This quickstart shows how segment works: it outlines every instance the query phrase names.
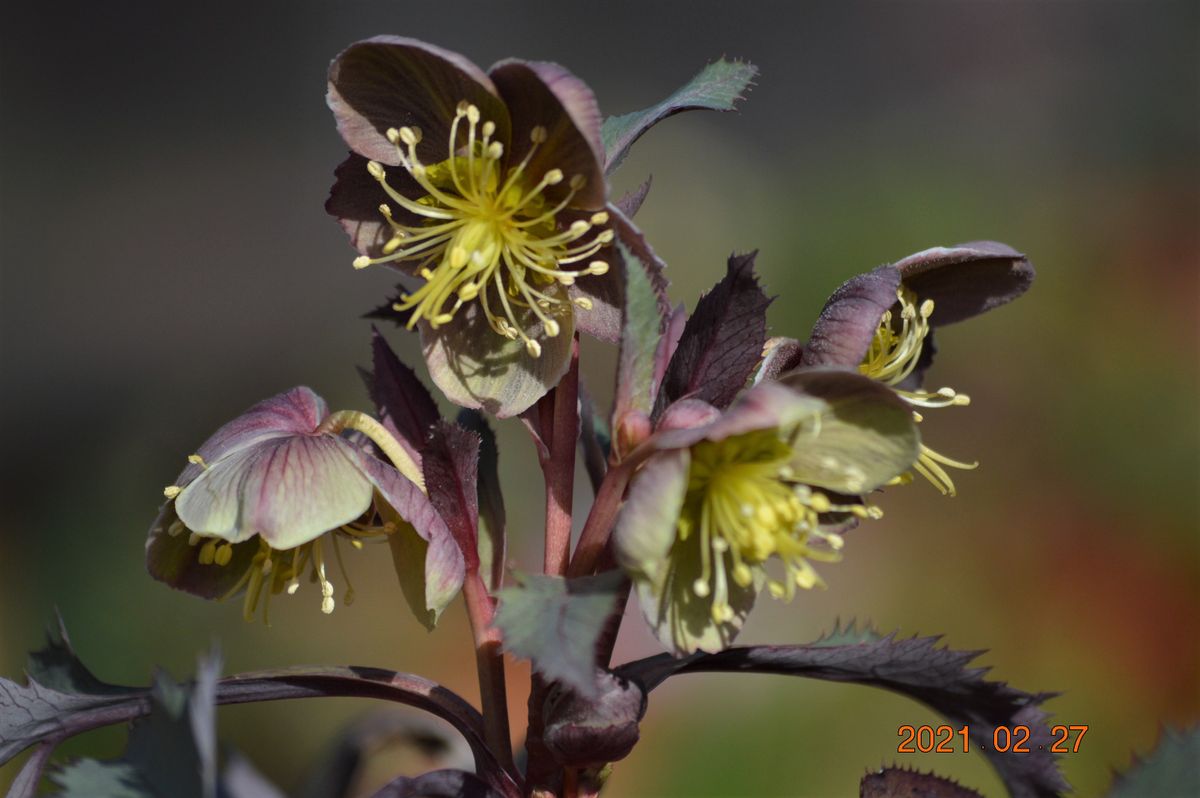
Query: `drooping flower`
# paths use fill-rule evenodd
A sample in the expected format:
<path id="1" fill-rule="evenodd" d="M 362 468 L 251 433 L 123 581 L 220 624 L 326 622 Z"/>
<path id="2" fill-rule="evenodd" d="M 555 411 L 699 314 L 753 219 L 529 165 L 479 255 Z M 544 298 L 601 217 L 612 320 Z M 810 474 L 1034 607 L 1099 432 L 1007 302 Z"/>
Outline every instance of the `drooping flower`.
<path id="1" fill-rule="evenodd" d="M 167 500 L 151 529 L 147 544 L 147 565 L 152 576 L 176 588 L 209 599 L 226 599 L 243 593 L 243 615 L 251 621 L 261 605 L 265 616 L 271 595 L 296 592 L 303 578 L 319 585 L 323 613 L 333 612 L 337 581 L 345 586 L 344 601 L 349 604 L 354 597 L 341 547 L 357 549 L 401 535 L 416 534 L 426 543 L 425 572 L 426 600 L 430 609 L 438 612 L 454 595 L 463 581 L 464 559 L 445 525 L 423 493 L 418 470 L 407 468 L 417 483 L 339 434 L 346 427 L 366 430 L 372 439 L 384 441 L 385 452 L 403 463 L 408 458 L 398 446 L 390 446 L 378 423 L 353 411 L 330 415 L 322 398 L 302 386 L 263 401 L 222 427 L 199 448 L 175 482 L 164 490 Z"/>
<path id="2" fill-rule="evenodd" d="M 922 421 L 921 410 L 968 405 L 970 397 L 947 386 L 930 392 L 922 387 L 924 373 L 933 362 L 933 328 L 961 321 L 1013 300 L 1029 288 L 1035 273 L 1026 257 L 1005 245 L 994 242 L 975 242 L 948 248 L 934 247 L 851 279 L 836 290 L 826 304 L 806 344 L 801 347 L 794 342 L 776 341 L 768 355 L 768 371 L 782 370 L 795 365 L 855 367 L 863 374 L 893 388 L 913 409 L 914 419 Z M 970 470 L 979 465 L 950 458 L 922 443 L 920 455 L 912 468 L 945 495 L 955 495 L 956 489 L 947 468 Z"/>
<path id="3" fill-rule="evenodd" d="M 598 108 L 587 85 L 556 64 L 509 60 L 498 63 L 485 73 L 460 55 L 411 39 L 385 36 L 358 42 L 336 57 L 330 69 L 328 101 L 352 154 L 339 168 L 326 209 L 340 220 L 360 254 L 354 265 L 391 264 L 422 281 L 394 305 L 409 328 L 420 327 L 432 378 L 455 403 L 508 415 L 522 411 L 558 380 L 567 368 L 574 328 L 594 333 L 605 327 L 589 317 L 593 313 L 613 314 L 620 286 L 608 206 Z"/>
<path id="4" fill-rule="evenodd" d="M 730 645 L 764 584 L 776 598 L 791 599 L 797 590 L 823 584 L 810 561 L 836 561 L 843 541 L 823 523 L 833 514 L 858 518 L 879 517 L 879 510 L 860 498 L 910 468 L 918 453 L 919 439 L 908 408 L 892 391 L 872 380 L 844 370 L 814 369 L 797 371 L 754 386 L 723 412 L 694 399 L 683 399 L 668 409 L 651 441 L 657 449 L 633 479 L 613 536 L 618 559 L 635 583 L 644 615 L 663 643 L 678 653 L 718 650 Z"/>

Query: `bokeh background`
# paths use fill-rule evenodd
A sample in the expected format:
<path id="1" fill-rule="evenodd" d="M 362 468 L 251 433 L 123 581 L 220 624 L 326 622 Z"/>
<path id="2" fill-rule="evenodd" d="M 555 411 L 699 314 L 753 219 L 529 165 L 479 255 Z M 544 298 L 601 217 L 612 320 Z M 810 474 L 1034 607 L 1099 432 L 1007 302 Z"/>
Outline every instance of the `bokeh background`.
<path id="1" fill-rule="evenodd" d="M 358 603 L 325 618 L 312 591 L 276 603 L 272 628 L 243 624 L 237 606 L 205 604 L 151 581 L 144 572 L 141 543 L 166 485 L 208 433 L 253 402 L 296 384 L 310 384 L 338 407 L 366 407 L 354 366 L 368 363 L 368 310 L 392 287 L 388 273 L 351 270 L 352 252 L 321 206 L 343 149 L 322 101 L 328 60 L 350 41 L 385 31 L 426 38 L 486 64 L 509 55 L 560 61 L 591 83 L 608 114 L 648 106 L 722 53 L 758 63 L 762 77 L 739 114 L 677 116 L 645 138 L 615 178 L 618 192 L 654 173 L 654 188 L 638 220 L 669 264 L 674 298 L 689 304 L 721 275 L 728 252 L 760 247 L 774 333 L 803 337 L 828 293 L 848 276 L 932 245 L 994 237 L 1028 252 L 1040 273 L 1032 292 L 1016 304 L 945 332 L 933 380 L 971 393 L 971 407 L 929 414 L 924 433 L 945 453 L 983 462 L 948 500 L 923 483 L 885 496 L 887 518 L 853 533 L 844 563 L 823 569 L 830 587 L 783 606 L 764 601 L 743 635 L 744 641 L 805 641 L 850 617 L 907 633 L 943 633 L 952 647 L 990 650 L 979 661 L 1022 689 L 1064 691 L 1048 705 L 1060 722 L 1090 725 L 1081 749 L 1062 764 L 1081 795 L 1101 793 L 1113 768 L 1154 744 L 1161 724 L 1191 724 L 1200 716 L 1198 465 L 1200 93 L 1196 3 L 404 3 L 400 2 L 6 3 L 0 34 L 0 364 L 3 456 L 0 461 L 0 673 L 16 676 L 58 606 L 83 657 L 103 679 L 144 684 L 155 663 L 186 676 L 198 652 L 220 640 L 229 672 L 294 663 L 364 663 L 431 674 L 474 700 L 473 666 L 460 607 L 430 636 L 408 618 L 387 562 L 355 558 Z M 918 704 L 874 690 L 779 678 L 690 675 L 656 691 L 640 746 L 611 780 L 613 796 L 854 795 L 863 769 L 896 761 L 953 775 L 990 795 L 1001 787 L 979 755 L 896 755 L 897 726 L 935 720 Z M 220 732 L 283 786 L 296 787 L 339 726 L 365 709 L 363 702 L 327 701 L 222 709 Z M 501 423 L 500 440 L 516 566 L 537 564 L 542 497 L 534 457 L 517 423 Z M 585 379 L 604 405 L 610 392 L 612 354 L 592 346 Z M 63 747 L 63 754 L 117 755 L 124 735 L 108 730 Z M 619 649 L 625 659 L 655 651 L 634 617 Z M 412 364 L 421 363 L 413 338 L 392 330 L 391 341 Z M 514 718 L 523 710 L 519 664 L 512 668 Z"/>

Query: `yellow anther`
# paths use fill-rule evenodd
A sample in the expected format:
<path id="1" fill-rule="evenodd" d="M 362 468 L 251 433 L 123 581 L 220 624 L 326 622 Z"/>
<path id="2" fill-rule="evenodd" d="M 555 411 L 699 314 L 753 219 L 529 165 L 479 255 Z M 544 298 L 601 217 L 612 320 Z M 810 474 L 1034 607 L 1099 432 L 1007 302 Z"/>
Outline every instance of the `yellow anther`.
<path id="1" fill-rule="evenodd" d="M 559 283 L 565 286 L 570 286 L 575 284 L 575 279 L 574 275 L 568 274 L 562 274 L 558 275 L 557 279 Z"/>
<path id="2" fill-rule="evenodd" d="M 466 99 L 459 101 L 456 106 L 456 116 L 462 117 L 467 115 L 470 104 Z"/>
<path id="3" fill-rule="evenodd" d="M 543 180 L 548 185 L 556 185 L 562 181 L 564 176 L 562 171 L 556 168 L 548 171 L 544 176 Z"/>
<path id="4" fill-rule="evenodd" d="M 549 136 L 546 128 L 542 126 L 535 126 L 530 132 L 530 139 L 533 144 L 541 144 L 545 142 Z"/>
<path id="5" fill-rule="evenodd" d="M 480 111 L 478 107 L 472 104 L 467 107 L 466 115 L 470 124 L 475 125 L 479 123 L 480 117 Z"/>
<path id="6" fill-rule="evenodd" d="M 194 532 L 189 533 L 188 545 L 193 547 L 199 544 L 204 538 L 200 535 Z"/>
<path id="7" fill-rule="evenodd" d="M 615 234 L 610 228 L 601 232 L 595 239 L 599 244 L 610 244 L 614 239 Z"/>
<path id="8" fill-rule="evenodd" d="M 420 139 L 418 132 L 411 127 L 407 127 L 400 128 L 399 135 L 402 142 L 406 145 L 411 147 L 415 146 L 419 143 Z"/>
<path id="9" fill-rule="evenodd" d="M 593 308 L 593 304 L 592 300 L 586 297 L 577 297 L 572 300 L 577 307 L 583 310 L 590 310 Z"/>
<path id="10" fill-rule="evenodd" d="M 569 184 L 570 188 L 574 191 L 578 191 L 582 189 L 586 183 L 586 179 L 582 174 L 577 174 L 572 177 Z"/>
<path id="11" fill-rule="evenodd" d="M 214 556 L 214 561 L 217 566 L 225 566 L 229 564 L 232 558 L 233 550 L 232 544 L 226 543 L 217 547 Z"/>
<path id="12" fill-rule="evenodd" d="M 536 358 L 540 357 L 542 351 L 542 347 L 536 340 L 530 339 L 525 339 L 525 345 L 526 349 L 530 356 Z"/>
<path id="13" fill-rule="evenodd" d="M 181 487 L 174 485 L 169 485 L 164 488 L 163 491 L 164 496 L 168 499 L 174 499 L 181 493 L 182 489 Z"/>
<path id="14" fill-rule="evenodd" d="M 400 133 L 398 129 L 394 128 L 388 128 L 385 133 L 385 135 L 389 142 L 396 146 L 400 141 Z"/>
<path id="15" fill-rule="evenodd" d="M 202 468 L 206 469 L 209 467 L 202 456 L 198 454 L 189 455 L 187 459 L 189 463 L 200 466 Z"/>
<path id="16" fill-rule="evenodd" d="M 202 565 L 210 565 L 214 563 L 217 547 L 217 542 L 213 539 L 208 539 L 200 548 L 197 561 Z"/>
<path id="17" fill-rule="evenodd" d="M 493 160 L 499 160 L 503 154 L 503 145 L 499 142 L 491 142 L 488 146 L 486 153 L 487 157 Z"/>
<path id="18" fill-rule="evenodd" d="M 494 122 L 489 120 L 483 124 L 481 128 L 482 134 L 485 138 L 490 138 L 494 133 L 496 129 L 496 126 Z"/>
<path id="19" fill-rule="evenodd" d="M 739 586 L 746 587 L 752 583 L 753 578 L 751 569 L 743 563 L 738 563 L 734 568 L 732 574 L 734 580 Z"/>
<path id="20" fill-rule="evenodd" d="M 352 265 L 354 269 L 362 269 L 372 265 L 372 259 L 368 256 L 364 255 L 360 255 L 353 260 Z"/>
<path id="21" fill-rule="evenodd" d="M 386 243 L 382 249 L 382 253 L 385 255 L 390 255 L 402 246 L 404 242 L 403 239 L 397 236 L 392 238 Z"/>
<path id="22" fill-rule="evenodd" d="M 934 308 L 934 302 L 930 299 L 925 299 L 920 306 L 920 314 L 922 318 L 927 319 L 932 315 Z"/>
<path id="23" fill-rule="evenodd" d="M 587 270 L 590 274 L 598 276 L 606 274 L 609 269 L 609 264 L 604 261 L 593 261 L 588 266 Z"/>
<path id="24" fill-rule="evenodd" d="M 590 220 L 592 224 L 597 225 L 607 224 L 610 215 L 605 211 L 601 211 L 592 215 Z"/>
<path id="25" fill-rule="evenodd" d="M 552 338 L 557 337 L 560 332 L 560 326 L 554 319 L 547 319 L 543 324 L 546 335 Z"/>
<path id="26" fill-rule="evenodd" d="M 476 298 L 480 291 L 479 286 L 473 283 L 465 283 L 458 291 L 458 295 L 461 300 L 465 302 L 470 301 Z"/>
<path id="27" fill-rule="evenodd" d="M 177 519 L 169 525 L 166 531 L 169 537 L 179 537 L 185 529 L 184 523 Z"/>
<path id="28" fill-rule="evenodd" d="M 370 161 L 367 166 L 368 173 L 377 180 L 382 181 L 386 179 L 386 172 L 382 164 L 376 161 Z"/>
<path id="29" fill-rule="evenodd" d="M 331 596 L 323 596 L 321 604 L 321 612 L 327 615 L 332 614 L 335 608 L 335 599 Z"/>

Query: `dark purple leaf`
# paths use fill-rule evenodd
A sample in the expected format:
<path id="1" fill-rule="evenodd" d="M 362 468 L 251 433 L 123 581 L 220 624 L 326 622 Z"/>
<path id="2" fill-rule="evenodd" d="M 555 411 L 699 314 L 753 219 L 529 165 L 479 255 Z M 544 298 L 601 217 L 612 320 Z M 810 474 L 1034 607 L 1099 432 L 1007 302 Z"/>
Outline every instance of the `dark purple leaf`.
<path id="1" fill-rule="evenodd" d="M 864 775 L 860 782 L 860 798 L 983 798 L 978 792 L 964 787 L 951 780 L 928 773 L 923 773 L 905 768 L 889 767 Z"/>
<path id="2" fill-rule="evenodd" d="M 1054 740 L 1045 722 L 1048 715 L 1039 707 L 1054 693 L 1026 693 L 1001 682 L 985 680 L 986 668 L 968 666 L 982 651 L 956 651 L 938 647 L 939 637 L 898 639 L 894 633 L 883 637 L 868 629 L 859 630 L 852 625 L 814 643 L 805 645 L 736 647 L 712 654 L 696 654 L 679 660 L 665 654 L 625 664 L 616 673 L 642 683 L 648 691 L 674 674 L 701 672 L 747 672 L 797 676 L 880 687 L 915 699 L 942 714 L 953 726 L 969 726 L 973 743 L 984 751 L 1014 798 L 1049 798 L 1070 790 L 1050 749 Z M 1029 753 L 1000 753 L 992 750 L 992 731 L 998 726 L 1029 726 Z"/>
<path id="3" fill-rule="evenodd" d="M 441 419 L 435 400 L 411 368 L 401 362 L 378 329 L 373 326 L 371 343 L 373 367 L 367 386 L 371 398 L 377 409 L 381 421 L 419 465 L 421 461 L 420 449 L 430 430 Z"/>
<path id="4" fill-rule="evenodd" d="M 418 777 L 399 777 L 374 794 L 373 798 L 504 798 L 504 794 L 497 792 L 473 774 L 458 770 L 441 770 L 424 774 Z"/>
<path id="5" fill-rule="evenodd" d="M 883 315 L 897 300 L 897 290 L 900 284 L 900 273 L 895 267 L 883 265 L 870 272 L 858 275 L 845 282 L 830 296 L 820 314 L 800 357 L 800 364 L 804 366 L 832 366 L 856 369 L 866 354 Z"/>
<path id="6" fill-rule="evenodd" d="M 646 709 L 645 693 L 638 684 L 614 676 L 611 672 L 597 670 L 593 679 L 598 688 L 590 696 L 557 686 L 547 698 L 543 708 L 543 738 L 548 749 L 561 765 L 579 768 L 598 768 L 628 756 L 640 737 L 639 723 Z"/>
<path id="7" fill-rule="evenodd" d="M 760 361 L 766 337 L 766 310 L 771 301 L 763 293 L 754 270 L 755 251 L 746 255 L 730 257 L 726 275 L 713 289 L 702 296 L 684 329 L 661 386 L 655 411 L 655 418 L 671 403 L 686 396 L 701 399 L 719 408 L 725 408 L 746 385 L 747 380 Z"/>
<path id="8" fill-rule="evenodd" d="M 490 589 L 495 590 L 502 586 L 506 554 L 506 515 L 499 477 L 499 455 L 495 436 L 485 417 L 476 411 L 463 409 L 458 415 L 458 424 L 480 436 L 477 492 L 482 534 L 478 536 L 482 572 L 486 575 Z"/>
<path id="9" fill-rule="evenodd" d="M 462 552 L 467 572 L 478 569 L 479 564 L 477 535 L 478 523 L 478 504 L 477 483 L 480 443 L 480 435 L 451 422 L 443 421 L 436 425 L 429 434 L 424 447 L 423 471 L 430 501 L 446 524 Z"/>

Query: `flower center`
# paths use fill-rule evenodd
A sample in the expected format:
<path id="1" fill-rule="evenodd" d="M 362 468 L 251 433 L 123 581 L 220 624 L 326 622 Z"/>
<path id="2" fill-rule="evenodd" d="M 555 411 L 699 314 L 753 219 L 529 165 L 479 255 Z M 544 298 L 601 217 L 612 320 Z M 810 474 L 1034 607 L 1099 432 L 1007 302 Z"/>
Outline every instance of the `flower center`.
<path id="1" fill-rule="evenodd" d="M 902 286 L 896 291 L 900 311 L 898 323 L 894 323 L 891 309 L 883 314 L 867 352 L 859 368 L 860 373 L 893 387 L 901 398 L 915 407 L 934 408 L 969 405 L 970 397 L 946 386 L 934 392 L 901 389 L 895 387 L 908 378 L 919 364 L 924 342 L 930 330 L 929 319 L 934 311 L 934 302 L 928 298 L 921 303 L 913 291 Z M 956 488 L 945 467 L 969 470 L 976 468 L 978 463 L 966 463 L 949 458 L 922 444 L 913 469 L 930 482 L 944 495 L 956 496 Z M 915 409 L 912 414 L 918 423 L 924 419 Z M 911 481 L 911 474 L 900 476 L 899 481 Z"/>
<path id="2" fill-rule="evenodd" d="M 530 149 L 519 164 L 504 170 L 504 144 L 492 139 L 497 126 L 491 121 L 481 121 L 479 108 L 463 100 L 458 106 L 449 132 L 448 159 L 432 165 L 422 164 L 415 150 L 422 137 L 418 128 L 406 127 L 386 131 L 402 166 L 425 194 L 414 200 L 389 186 L 384 166 L 372 160 L 367 169 L 399 207 L 419 220 L 413 225 L 397 220 L 388 204 L 379 207 L 393 234 L 379 258 L 361 256 L 354 261 L 355 268 L 386 262 L 410 262 L 426 283 L 394 305 L 396 311 L 411 311 L 407 324 L 410 329 L 423 318 L 435 328 L 450 321 L 465 304 L 478 300 L 491 329 L 510 340 L 521 339 L 530 355 L 537 358 L 542 349 L 516 317 L 523 308 L 532 312 L 549 338 L 558 335 L 561 326 L 554 317 L 571 312 L 571 304 L 589 310 L 592 302 L 582 297 L 570 300 L 555 286 L 572 286 L 579 276 L 605 274 L 609 267 L 605 260 L 590 260 L 615 237 L 611 229 L 592 232 L 608 222 L 608 213 L 602 211 L 562 226 L 557 219 L 586 182 L 582 174 L 571 177 L 566 195 L 552 205 L 543 192 L 565 180 L 562 170 L 555 168 L 538 177 L 527 174 L 533 155 L 548 140 L 545 127 L 532 128 Z M 465 132 L 465 146 L 458 143 Z"/>
<path id="3" fill-rule="evenodd" d="M 823 584 L 808 560 L 837 561 L 842 543 L 840 536 L 819 530 L 819 513 L 846 512 L 861 517 L 879 517 L 879 509 L 858 504 L 832 505 L 827 496 L 795 481 L 790 464 L 792 449 L 773 429 L 736 436 L 717 442 L 703 441 L 693 447 L 688 486 L 678 525 L 678 538 L 680 542 L 696 539 L 699 550 L 701 574 L 692 585 L 693 594 L 702 598 L 712 595 L 712 617 L 718 622 L 730 621 L 734 614 L 729 602 L 729 578 L 742 588 L 753 584 L 756 570 L 763 574 L 773 595 L 791 600 L 797 587 L 808 588 Z M 773 555 L 781 560 L 787 573 L 782 581 L 765 575 L 764 563 Z"/>

